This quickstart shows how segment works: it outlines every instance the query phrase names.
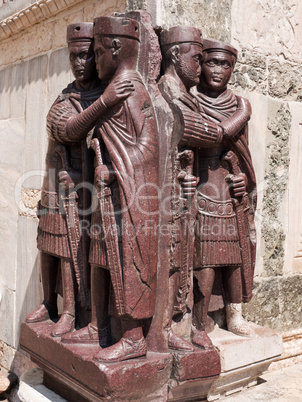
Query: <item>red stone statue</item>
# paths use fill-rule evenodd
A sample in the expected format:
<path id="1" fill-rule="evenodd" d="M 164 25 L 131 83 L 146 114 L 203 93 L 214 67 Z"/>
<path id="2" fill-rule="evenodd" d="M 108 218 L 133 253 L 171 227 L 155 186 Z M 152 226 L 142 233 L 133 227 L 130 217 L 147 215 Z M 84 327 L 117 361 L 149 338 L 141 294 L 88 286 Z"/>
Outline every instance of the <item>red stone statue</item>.
<path id="1" fill-rule="evenodd" d="M 143 332 L 154 312 L 157 265 L 157 232 L 158 210 L 157 188 L 158 184 L 158 137 L 155 117 L 150 97 L 140 75 L 136 71 L 140 48 L 139 37 L 140 24 L 136 21 L 125 17 L 99 17 L 94 20 L 94 29 L 96 62 L 99 78 L 109 84 L 94 109 L 87 109 L 87 115 L 83 119 L 83 124 L 87 121 L 97 121 L 97 139 L 91 142 L 96 154 L 95 183 L 97 190 L 98 206 L 92 216 L 92 229 L 89 261 L 92 267 L 91 278 L 91 289 L 92 319 L 90 324 L 78 331 L 64 337 L 61 341 L 69 343 L 89 343 L 94 340 L 101 343 L 105 328 L 108 324 L 106 313 L 109 304 L 110 315 L 117 317 L 121 321 L 122 337 L 116 344 L 99 351 L 94 359 L 101 362 L 113 362 L 146 355 L 147 350 Z M 100 293 L 100 286 L 106 293 Z"/>
<path id="2" fill-rule="evenodd" d="M 69 399 L 102 400 L 108 397 L 115 400 L 160 400 L 205 397 L 221 371 L 220 356 L 208 336 L 208 313 L 214 310 L 216 293 L 224 301 L 228 330 L 240 335 L 253 335 L 254 326 L 241 318 L 241 303 L 251 300 L 256 244 L 254 217 L 256 202 L 255 176 L 248 144 L 247 124 L 251 114 L 250 103 L 227 88 L 237 57 L 236 48 L 211 39 L 204 39 L 198 28 L 177 26 L 161 31 L 159 43 L 147 12 L 135 11 L 124 14 L 94 18 L 94 23 L 78 23 L 67 26 L 67 38 L 70 62 L 75 79 L 56 99 L 47 116 L 48 146 L 45 177 L 38 211 L 39 221 L 37 243 L 40 251 L 44 301 L 37 309 L 28 315 L 21 329 L 20 344 L 45 371 L 46 384 Z M 58 316 L 57 293 L 63 296 L 63 313 Z M 161 57 L 163 74 L 159 81 Z"/>
<path id="3" fill-rule="evenodd" d="M 216 40 L 205 39 L 203 52 L 204 56 L 200 83 L 197 88 L 198 93 L 197 98 L 199 102 L 202 116 L 209 121 L 216 123 L 223 129 L 223 140 L 211 147 L 201 146 L 196 153 L 196 172 L 199 182 L 197 189 L 197 198 L 198 222 L 196 226 L 194 269 L 195 290 L 194 321 L 198 327 L 201 316 L 204 328 L 215 276 L 221 274 L 224 299 L 226 303 L 226 315 L 228 329 L 236 334 L 247 335 L 252 331 L 252 325 L 244 321 L 241 315 L 241 302 L 248 302 L 251 298 L 255 259 L 256 241 L 254 222 L 254 213 L 256 205 L 255 195 L 256 191 L 255 176 L 248 144 L 247 122 L 251 114 L 251 108 L 249 103 L 246 99 L 234 95 L 232 91 L 227 88 L 237 57 L 237 49 Z"/>
<path id="4" fill-rule="evenodd" d="M 214 146 L 222 140 L 223 129 L 216 124 L 205 120 L 201 115 L 198 100 L 191 94 L 191 89 L 199 83 L 201 69 L 202 51 L 202 41 L 201 32 L 195 28 L 177 26 L 162 32 L 160 39 L 162 49 L 164 69 L 164 74 L 159 83 L 160 90 L 172 109 L 175 122 L 171 149 L 175 149 L 173 157 L 174 171 L 173 179 L 175 188 L 173 214 L 172 239 L 172 265 L 170 275 L 169 296 L 170 326 L 172 322 L 173 309 L 175 314 L 180 313 L 185 314 L 190 307 L 190 277 L 193 269 L 194 237 L 192 233 L 194 226 L 194 205 L 191 201 L 195 194 L 197 182 L 195 170 L 195 154 L 198 147 L 203 145 L 209 147 Z M 181 350 L 194 350 L 193 345 L 175 334 L 169 329 L 169 348 Z M 202 346 L 211 346 L 211 342 L 204 331 L 193 329 L 193 343 Z"/>
<path id="5" fill-rule="evenodd" d="M 93 48 L 93 23 L 78 23 L 67 26 L 67 38 L 70 62 L 75 79 L 56 99 L 47 116 L 47 130 L 49 138 L 46 160 L 46 174 L 44 180 L 38 214 L 39 222 L 37 242 L 41 255 L 41 266 L 44 300 L 41 306 L 27 316 L 26 322 L 31 323 L 57 317 L 57 299 L 56 286 L 59 272 L 61 272 L 63 293 L 63 312 L 59 320 L 52 328 L 52 336 L 57 337 L 69 332 L 74 328 L 75 318 L 75 300 L 77 299 L 82 307 L 89 308 L 90 304 L 89 284 L 89 270 L 87 262 L 89 239 L 81 229 L 83 223 L 85 227 L 89 221 L 90 198 L 89 193 L 82 185 L 92 184 L 93 176 L 89 153 L 86 142 L 86 137 L 93 134 L 88 132 L 94 126 L 78 128 L 77 122 L 74 118 L 79 115 L 100 96 L 104 89 L 97 76 Z"/>

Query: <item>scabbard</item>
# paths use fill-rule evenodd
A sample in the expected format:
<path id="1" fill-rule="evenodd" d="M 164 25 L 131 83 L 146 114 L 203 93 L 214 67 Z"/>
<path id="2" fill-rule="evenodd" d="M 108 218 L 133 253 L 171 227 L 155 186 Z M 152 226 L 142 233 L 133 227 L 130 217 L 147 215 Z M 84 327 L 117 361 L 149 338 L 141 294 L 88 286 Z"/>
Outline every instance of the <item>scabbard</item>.
<path id="1" fill-rule="evenodd" d="M 188 208 L 188 204 L 187 200 L 183 198 L 182 200 L 183 206 L 183 213 L 181 219 L 181 235 L 182 239 L 181 258 L 181 262 L 180 281 L 178 293 L 179 299 L 179 303 L 176 310 L 184 314 L 187 310 L 186 305 L 186 298 L 188 290 L 188 282 L 189 266 L 188 262 L 189 252 L 189 231 L 188 229 L 189 225 Z"/>
<path id="2" fill-rule="evenodd" d="M 252 294 L 253 279 L 252 272 L 252 265 L 251 250 L 248 227 L 248 219 L 245 210 L 243 202 L 244 196 L 240 203 L 237 199 L 233 199 L 233 203 L 235 207 L 236 212 L 238 229 L 239 235 L 239 239 L 241 251 L 242 263 L 241 275 L 242 279 L 242 288 L 243 300 L 247 299 L 248 300 L 251 298 Z"/>
<path id="3" fill-rule="evenodd" d="M 86 308 L 90 308 L 91 305 L 89 289 L 85 286 L 84 273 L 84 269 L 82 249 L 82 243 L 79 218 L 76 198 L 78 197 L 76 192 L 72 191 L 68 196 L 61 196 L 66 217 L 68 237 L 69 241 L 72 259 L 76 280 L 78 286 L 78 290 L 80 295 L 81 305 Z"/>
<path id="4" fill-rule="evenodd" d="M 116 224 L 114 212 L 114 208 L 112 203 L 111 192 L 110 188 L 104 187 L 98 194 L 99 203 L 101 215 L 101 219 L 104 231 L 107 257 L 115 299 L 117 312 L 120 317 L 125 314 L 124 292 L 122 276 L 122 272 L 116 227 Z"/>

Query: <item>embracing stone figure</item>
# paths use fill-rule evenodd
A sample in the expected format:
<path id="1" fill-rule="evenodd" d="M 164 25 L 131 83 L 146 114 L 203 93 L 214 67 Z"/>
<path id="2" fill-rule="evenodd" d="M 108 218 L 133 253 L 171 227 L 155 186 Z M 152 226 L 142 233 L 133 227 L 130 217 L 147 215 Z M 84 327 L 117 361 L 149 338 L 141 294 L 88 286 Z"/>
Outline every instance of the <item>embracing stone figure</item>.
<path id="1" fill-rule="evenodd" d="M 54 324 L 51 333 L 53 337 L 58 337 L 73 330 L 75 322 L 75 301 L 86 310 L 90 308 L 88 255 L 89 247 L 89 237 L 84 235 L 88 232 L 81 231 L 82 224 L 89 225 L 90 194 L 91 189 L 85 187 L 92 185 L 93 179 L 91 157 L 85 140 L 93 126 L 79 129 L 75 118 L 79 115 L 101 95 L 104 88 L 97 76 L 93 47 L 93 23 L 77 23 L 67 26 L 67 38 L 70 63 L 75 79 L 56 99 L 47 116 L 48 149 L 46 159 L 46 174 L 44 179 L 38 213 L 39 219 L 37 242 L 38 248 L 41 252 L 41 267 L 44 301 L 38 308 L 27 316 L 26 322 L 31 323 L 38 322 L 57 317 L 57 284 L 61 285 L 63 300 L 63 312 L 58 322 Z"/>
<path id="2" fill-rule="evenodd" d="M 97 191 L 98 205 L 92 216 L 91 244 L 89 260 L 92 267 L 91 277 L 92 313 L 91 323 L 86 327 L 62 338 L 64 343 L 85 343 L 98 342 L 104 346 L 110 341 L 105 328 L 110 324 L 106 318 L 106 311 L 109 307 L 110 315 L 118 318 L 121 324 L 122 338 L 115 344 L 99 351 L 93 358 L 98 362 L 113 362 L 146 355 L 147 349 L 142 327 L 154 314 L 157 269 L 158 175 L 158 136 L 156 122 L 151 100 L 145 85 L 136 69 L 141 44 L 139 43 L 140 25 L 136 20 L 124 17 L 99 17 L 94 20 L 94 29 L 96 62 L 99 78 L 109 84 L 96 106 L 88 110 L 81 123 L 97 122 L 96 132 L 97 138 L 91 141 L 96 154 L 95 183 Z M 122 95 L 117 97 L 119 90 Z"/>
<path id="3" fill-rule="evenodd" d="M 200 30 L 193 27 L 176 26 L 162 32 L 160 38 L 163 58 L 164 74 L 158 84 L 163 96 L 169 104 L 174 116 L 174 127 L 172 137 L 172 149 L 173 181 L 174 193 L 172 197 L 172 252 L 169 289 L 169 307 L 170 327 L 172 322 L 172 316 L 178 314 L 184 314 L 192 308 L 190 301 L 192 297 L 192 289 L 190 277 L 192 276 L 194 249 L 194 237 L 192 232 L 194 229 L 196 212 L 193 200 L 195 196 L 197 181 L 195 172 L 196 154 L 199 147 L 212 147 L 223 140 L 223 130 L 220 126 L 205 119 L 201 114 L 199 103 L 191 91 L 199 82 L 200 78 L 202 57 L 202 38 Z M 179 350 L 195 350 L 191 343 L 175 334 L 170 328 L 168 338 L 169 348 Z M 211 346 L 211 342 L 203 328 L 196 328 L 192 327 L 192 342 L 200 346 Z"/>
<path id="4" fill-rule="evenodd" d="M 193 291 L 193 324 L 192 343 L 208 348 L 212 344 L 206 333 L 206 321 L 211 294 L 216 273 L 221 268 L 222 281 L 227 307 L 228 329 L 238 334 L 246 334 L 252 330 L 252 324 L 248 324 L 241 318 L 240 301 L 249 301 L 251 297 L 253 272 L 255 257 L 255 231 L 253 221 L 253 216 L 255 205 L 255 178 L 248 146 L 246 124 L 250 117 L 251 109 L 248 101 L 234 95 L 227 87 L 237 56 L 236 49 L 217 42 L 218 51 L 214 46 L 214 42 L 205 40 L 202 59 L 202 38 L 195 28 L 174 27 L 160 34 L 164 65 L 164 75 L 161 79 L 159 85 L 163 95 L 168 102 L 173 112 L 175 121 L 173 137 L 175 149 L 173 178 L 175 185 L 173 223 L 174 237 L 172 267 L 170 277 L 170 317 L 178 313 L 184 314 L 191 309 L 190 298 Z M 189 347 L 170 331 L 168 347 L 176 349 L 188 349 Z M 215 103 L 221 101 L 215 110 Z M 190 276 L 193 269 L 193 282 Z M 216 57 L 210 58 L 210 54 Z"/>
<path id="5" fill-rule="evenodd" d="M 256 206 L 256 180 L 248 144 L 248 133 L 247 122 L 250 118 L 251 108 L 248 100 L 235 95 L 227 86 L 237 59 L 237 50 L 233 47 L 212 39 L 205 39 L 203 43 L 203 60 L 200 83 L 197 87 L 197 97 L 203 117 L 211 122 L 218 123 L 223 130 L 223 140 L 211 147 L 199 147 L 196 157 L 196 173 L 199 180 L 196 197 L 197 209 L 197 223 L 196 227 L 194 269 L 195 290 L 194 321 L 198 327 L 202 316 L 202 327 L 206 326 L 206 318 L 215 277 L 219 275 L 222 285 L 222 290 L 226 306 L 226 316 L 228 330 L 240 335 L 248 335 L 253 333 L 253 324 L 245 322 L 241 315 L 241 302 L 247 302 L 251 300 L 256 248 L 256 238 L 254 222 L 254 214 Z"/>

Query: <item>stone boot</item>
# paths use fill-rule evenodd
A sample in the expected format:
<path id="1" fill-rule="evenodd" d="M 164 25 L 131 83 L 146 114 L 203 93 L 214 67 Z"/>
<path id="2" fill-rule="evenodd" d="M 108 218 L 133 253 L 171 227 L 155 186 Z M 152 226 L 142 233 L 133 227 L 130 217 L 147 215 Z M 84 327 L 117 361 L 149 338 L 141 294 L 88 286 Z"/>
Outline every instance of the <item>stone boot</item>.
<path id="1" fill-rule="evenodd" d="M 228 331 L 232 332 L 237 335 L 251 337 L 255 335 L 255 330 L 258 326 L 245 320 L 242 316 L 242 308 L 241 303 L 226 303 L 226 318 Z"/>

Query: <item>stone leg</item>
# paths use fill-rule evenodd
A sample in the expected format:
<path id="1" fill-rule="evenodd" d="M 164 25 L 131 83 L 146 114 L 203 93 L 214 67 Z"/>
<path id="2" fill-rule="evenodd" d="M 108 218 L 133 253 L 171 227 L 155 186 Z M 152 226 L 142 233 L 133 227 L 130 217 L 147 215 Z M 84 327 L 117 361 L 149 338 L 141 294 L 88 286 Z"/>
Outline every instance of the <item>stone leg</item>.
<path id="1" fill-rule="evenodd" d="M 40 253 L 41 267 L 41 271 L 43 291 L 44 297 L 43 303 L 26 317 L 26 322 L 29 323 L 40 322 L 48 319 L 57 317 L 57 299 L 56 286 L 57 280 L 58 270 L 60 259 L 56 257 L 43 252 Z"/>
<path id="2" fill-rule="evenodd" d="M 212 343 L 210 339 L 207 335 L 205 331 L 205 327 L 206 323 L 209 304 L 214 282 L 215 276 L 215 268 L 202 268 L 194 271 L 194 285 L 193 290 L 194 294 L 193 317 L 192 316 L 193 322 L 193 335 L 192 339 L 193 343 L 206 349 L 212 347 Z"/>
<path id="3" fill-rule="evenodd" d="M 250 323 L 245 320 L 242 316 L 242 308 L 241 304 L 242 296 L 242 291 L 241 274 L 240 267 L 226 267 L 222 269 L 223 280 L 223 284 L 225 292 L 227 302 L 226 307 L 226 315 L 227 327 L 229 331 L 237 335 L 246 336 L 254 336 L 255 332 L 256 324 Z"/>
<path id="4" fill-rule="evenodd" d="M 52 337 L 58 337 L 70 332 L 74 329 L 75 319 L 75 279 L 74 274 L 73 265 L 71 261 L 66 259 L 61 259 L 62 282 L 63 286 L 63 312 L 58 322 L 54 326 L 51 333 Z"/>
<path id="5" fill-rule="evenodd" d="M 65 335 L 61 338 L 63 343 L 78 344 L 98 344 L 102 347 L 105 347 L 109 345 L 111 341 L 110 320 L 108 312 L 110 281 L 110 275 L 109 271 L 96 265 L 91 265 L 91 321 L 87 326 L 76 331 Z"/>
<path id="6" fill-rule="evenodd" d="M 174 333 L 171 328 L 173 312 L 174 307 L 175 295 L 177 291 L 177 273 L 172 273 L 169 279 L 169 289 L 168 312 L 169 321 L 168 326 L 168 347 L 173 350 L 194 351 L 194 346 L 189 342 Z"/>

